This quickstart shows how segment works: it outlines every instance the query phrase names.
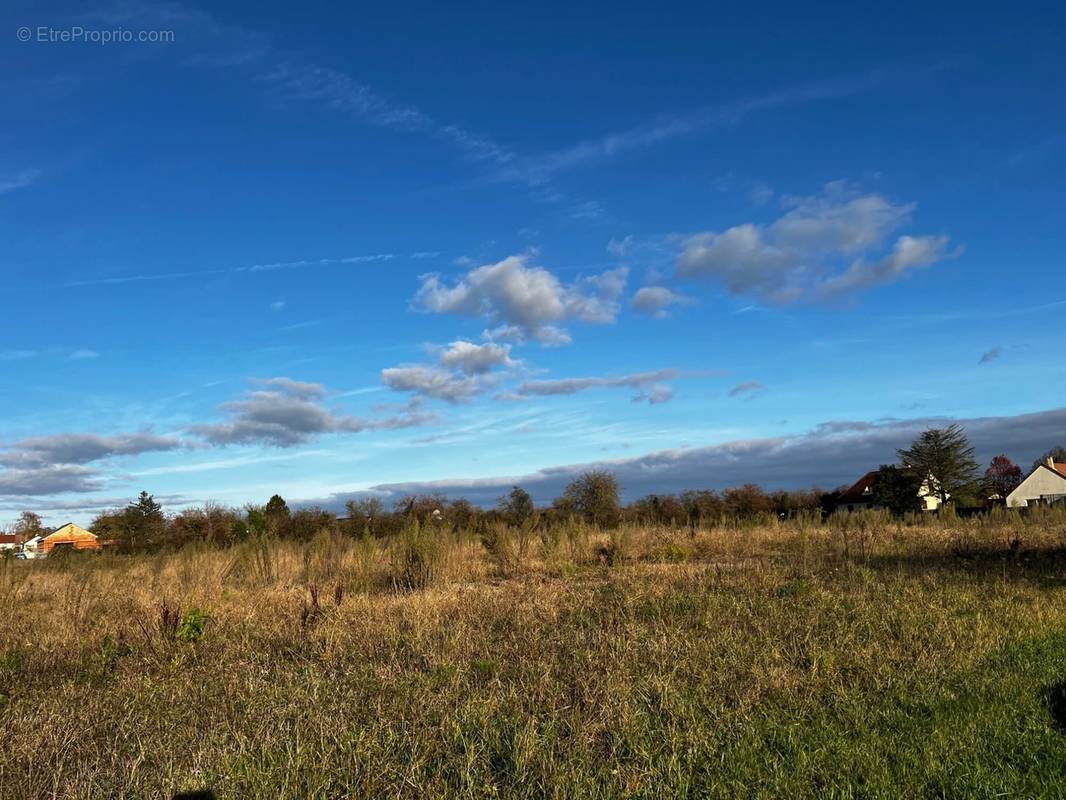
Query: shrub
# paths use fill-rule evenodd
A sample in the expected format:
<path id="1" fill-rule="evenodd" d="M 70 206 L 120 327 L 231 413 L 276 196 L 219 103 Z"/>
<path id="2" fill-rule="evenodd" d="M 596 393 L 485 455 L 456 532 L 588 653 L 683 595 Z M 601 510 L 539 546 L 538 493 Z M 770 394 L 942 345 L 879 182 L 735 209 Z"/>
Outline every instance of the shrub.
<path id="1" fill-rule="evenodd" d="M 396 539 L 392 547 L 392 585 L 397 590 L 415 590 L 424 589 L 435 581 L 443 556 L 443 545 L 438 532 L 424 528 L 416 519 L 410 522 Z"/>
<path id="2" fill-rule="evenodd" d="M 194 643 L 200 641 L 204 634 L 206 624 L 208 617 L 200 608 L 194 607 L 182 617 L 180 623 L 177 628 L 176 635 L 177 639 L 184 642 Z"/>
<path id="3" fill-rule="evenodd" d="M 497 524 L 489 527 L 484 531 L 481 537 L 481 542 L 492 560 L 497 573 L 505 576 L 514 574 L 519 564 L 519 555 L 516 548 L 513 534 L 504 524 Z"/>

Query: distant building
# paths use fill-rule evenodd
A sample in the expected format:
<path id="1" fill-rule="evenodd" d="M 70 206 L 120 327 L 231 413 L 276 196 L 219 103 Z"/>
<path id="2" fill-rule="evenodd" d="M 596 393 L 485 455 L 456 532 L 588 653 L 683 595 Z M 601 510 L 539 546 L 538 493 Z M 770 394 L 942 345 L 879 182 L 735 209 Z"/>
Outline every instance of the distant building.
<path id="1" fill-rule="evenodd" d="M 1053 461 L 1050 457 L 1047 462 L 1039 465 L 1007 496 L 1006 503 L 1007 507 L 1023 507 L 1035 505 L 1050 505 L 1062 503 L 1066 498 L 1066 463 Z"/>
<path id="2" fill-rule="evenodd" d="M 78 526 L 73 523 L 67 523 L 51 533 L 36 536 L 26 542 L 23 549 L 28 558 L 43 557 L 57 550 L 69 549 L 74 550 L 100 550 L 101 546 L 97 538 L 93 533 Z"/>
<path id="3" fill-rule="evenodd" d="M 866 474 L 847 490 L 837 499 L 836 506 L 837 510 L 853 512 L 868 510 L 876 510 L 883 507 L 876 502 L 876 484 L 878 471 L 871 471 Z M 937 495 L 931 493 L 930 486 L 931 481 L 927 479 L 922 484 L 918 492 L 921 503 L 921 511 L 937 511 L 943 503 Z"/>
<path id="4" fill-rule="evenodd" d="M 0 534 L 0 552 L 18 550 L 21 546 L 22 543 L 21 538 L 18 534 Z"/>
<path id="5" fill-rule="evenodd" d="M 836 506 L 838 510 L 859 511 L 880 508 L 875 499 L 875 491 L 877 471 L 870 471 L 861 478 L 838 498 Z"/>

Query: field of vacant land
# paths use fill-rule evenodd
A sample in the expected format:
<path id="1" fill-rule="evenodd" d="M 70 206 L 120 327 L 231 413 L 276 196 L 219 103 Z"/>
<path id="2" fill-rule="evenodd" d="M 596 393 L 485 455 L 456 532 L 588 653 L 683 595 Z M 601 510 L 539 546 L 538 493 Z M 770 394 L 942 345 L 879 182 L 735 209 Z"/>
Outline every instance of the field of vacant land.
<path id="1" fill-rule="evenodd" d="M 155 798 L 208 786 L 221 798 L 388 797 L 1062 797 L 1066 769 L 1066 514 L 1018 517 L 897 523 L 875 515 L 698 530 L 625 529 L 608 533 L 572 526 L 543 535 L 499 529 L 482 536 L 416 529 L 389 540 L 322 537 L 306 544 L 250 541 L 229 549 L 195 549 L 152 556 L 90 556 L 32 562 L 0 561 L 0 798 Z"/>

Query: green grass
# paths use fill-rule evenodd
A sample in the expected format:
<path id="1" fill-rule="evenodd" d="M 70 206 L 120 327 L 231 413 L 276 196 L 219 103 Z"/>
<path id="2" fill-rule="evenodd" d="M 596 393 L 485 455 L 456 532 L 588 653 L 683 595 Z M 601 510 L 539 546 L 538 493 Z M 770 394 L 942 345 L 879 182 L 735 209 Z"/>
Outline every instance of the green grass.
<path id="1" fill-rule="evenodd" d="M 590 551 L 561 570 L 530 559 L 505 579 L 476 540 L 447 543 L 434 584 L 417 592 L 339 568 L 369 562 L 363 550 L 330 567 L 354 589 L 335 605 L 332 590 L 322 590 L 322 612 L 313 625 L 300 623 L 309 579 L 301 550 L 282 546 L 265 579 L 252 583 L 227 575 L 224 552 L 100 560 L 63 569 L 33 564 L 28 577 L 0 579 L 0 597 L 23 610 L 0 628 L 0 797 L 160 797 L 181 789 L 211 786 L 222 798 L 387 797 L 717 797 L 862 798 L 1063 797 L 1066 784 L 1066 738 L 1051 711 L 1064 705 L 1055 688 L 1066 682 L 1066 571 L 1055 533 L 1014 557 L 999 532 L 974 534 L 980 552 L 960 555 L 952 537 L 897 539 L 881 534 L 864 564 L 843 561 L 833 536 L 800 534 L 779 529 L 763 533 L 633 534 L 624 563 L 607 566 Z M 162 632 L 154 603 L 164 595 L 186 611 L 199 606 L 207 618 L 197 642 Z M 400 568 L 386 543 L 376 557 L 381 570 Z"/>

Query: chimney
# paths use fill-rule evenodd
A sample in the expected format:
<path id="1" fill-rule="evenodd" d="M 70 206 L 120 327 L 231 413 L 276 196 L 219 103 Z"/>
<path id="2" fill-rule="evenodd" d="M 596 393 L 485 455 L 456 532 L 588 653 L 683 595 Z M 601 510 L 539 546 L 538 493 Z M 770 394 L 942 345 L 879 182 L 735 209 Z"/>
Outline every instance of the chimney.
<path id="1" fill-rule="evenodd" d="M 1053 456 L 1048 456 L 1047 461 L 1047 466 L 1053 470 L 1055 470 L 1055 461 Z"/>

